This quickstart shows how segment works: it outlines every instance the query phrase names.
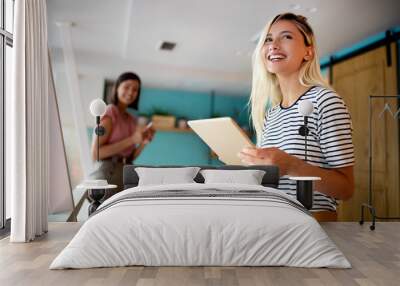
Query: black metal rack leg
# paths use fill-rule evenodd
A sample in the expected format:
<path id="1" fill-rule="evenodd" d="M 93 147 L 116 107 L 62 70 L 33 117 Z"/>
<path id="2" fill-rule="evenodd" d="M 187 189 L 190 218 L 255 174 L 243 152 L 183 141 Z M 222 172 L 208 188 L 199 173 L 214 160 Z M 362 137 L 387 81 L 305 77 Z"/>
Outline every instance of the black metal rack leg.
<path id="1" fill-rule="evenodd" d="M 376 213 L 375 208 L 371 207 L 370 210 L 372 217 L 372 225 L 370 226 L 370 230 L 375 230 L 375 229 Z"/>
<path id="2" fill-rule="evenodd" d="M 364 206 L 362 203 L 361 208 L 361 218 L 359 222 L 360 225 L 363 225 L 364 223 Z"/>
<path id="3" fill-rule="evenodd" d="M 363 225 L 364 223 L 364 207 L 366 207 L 369 211 L 372 217 L 372 225 L 370 226 L 370 230 L 375 230 L 376 214 L 375 208 L 372 206 L 368 204 L 362 204 L 361 207 L 361 218 L 359 222 L 360 225 Z"/>

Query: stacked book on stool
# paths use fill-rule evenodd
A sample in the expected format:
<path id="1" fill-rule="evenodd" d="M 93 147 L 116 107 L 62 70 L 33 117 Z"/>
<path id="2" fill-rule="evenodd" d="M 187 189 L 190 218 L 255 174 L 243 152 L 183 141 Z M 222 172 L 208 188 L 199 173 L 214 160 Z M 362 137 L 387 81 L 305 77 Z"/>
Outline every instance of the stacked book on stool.
<path id="1" fill-rule="evenodd" d="M 93 212 L 97 211 L 96 210 L 104 200 L 104 198 L 106 194 L 106 189 L 110 189 L 118 187 L 115 185 L 108 184 L 107 180 L 86 180 L 81 184 L 76 187 L 79 188 L 83 188 L 87 190 L 87 193 L 89 200 L 91 203 L 88 209 L 89 217 Z"/>

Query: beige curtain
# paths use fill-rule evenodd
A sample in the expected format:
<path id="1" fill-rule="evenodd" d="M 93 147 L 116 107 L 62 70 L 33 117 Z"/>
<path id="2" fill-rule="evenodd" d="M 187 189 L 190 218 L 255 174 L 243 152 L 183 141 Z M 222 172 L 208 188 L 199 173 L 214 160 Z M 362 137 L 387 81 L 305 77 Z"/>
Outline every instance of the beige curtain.
<path id="1" fill-rule="evenodd" d="M 49 77 L 50 73 L 49 68 L 47 42 L 47 12 L 45 0 L 15 0 L 14 45 L 13 95 L 11 100 L 12 114 L 9 122 L 12 146 L 10 146 L 11 158 L 10 162 L 11 172 L 11 200 L 12 204 L 11 217 L 11 231 L 10 242 L 26 242 L 32 240 L 46 232 L 48 228 L 47 218 L 48 210 L 48 186 L 49 158 L 48 154 L 49 140 L 48 107 Z"/>

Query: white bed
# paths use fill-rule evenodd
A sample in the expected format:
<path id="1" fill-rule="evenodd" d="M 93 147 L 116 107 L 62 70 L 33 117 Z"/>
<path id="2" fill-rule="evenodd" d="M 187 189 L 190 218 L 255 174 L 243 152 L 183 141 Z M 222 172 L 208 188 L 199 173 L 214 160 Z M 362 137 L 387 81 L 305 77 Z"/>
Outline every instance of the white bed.
<path id="1" fill-rule="evenodd" d="M 262 186 L 230 184 L 192 184 L 183 184 L 148 186 L 140 186 L 128 189 L 112 197 L 102 204 L 96 213 L 86 221 L 73 239 L 51 264 L 50 269 L 105 267 L 110 267 L 134 265 L 159 266 L 275 266 L 350 268 L 350 264 L 313 217 L 297 202 L 276 189 Z"/>

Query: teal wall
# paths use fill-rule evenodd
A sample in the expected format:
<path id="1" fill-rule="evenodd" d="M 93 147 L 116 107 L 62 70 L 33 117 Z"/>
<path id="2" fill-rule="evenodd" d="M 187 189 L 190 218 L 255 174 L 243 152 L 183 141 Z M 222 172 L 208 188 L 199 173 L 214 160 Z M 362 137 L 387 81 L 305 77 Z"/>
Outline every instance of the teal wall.
<path id="1" fill-rule="evenodd" d="M 235 119 L 241 126 L 248 127 L 248 111 L 247 106 L 248 96 L 234 96 L 219 94 L 214 96 L 212 92 L 197 92 L 166 90 L 147 88 L 143 88 L 140 101 L 138 114 L 152 114 L 154 110 L 163 110 L 177 117 L 183 117 L 189 120 L 223 116 L 229 116 Z M 158 131 L 153 140 L 144 150 L 139 157 L 135 160 L 135 164 L 152 165 L 219 165 L 223 164 L 219 160 L 210 158 L 210 151 L 206 144 L 194 133 L 188 132 L 172 132 Z"/>
<path id="2" fill-rule="evenodd" d="M 249 127 L 249 114 L 247 106 L 248 96 L 235 97 L 219 95 L 214 97 L 214 106 L 213 117 L 228 116 L 234 118 L 240 126 L 244 126 Z"/>
<path id="3" fill-rule="evenodd" d="M 156 134 L 153 140 L 143 151 L 139 157 L 135 160 L 135 164 L 154 165 L 210 165 L 209 156 L 210 152 L 206 144 L 204 144 L 200 138 L 194 133 L 169 132 L 159 131 Z"/>
<path id="4" fill-rule="evenodd" d="M 178 118 L 180 117 L 184 117 L 188 119 L 198 119 L 210 117 L 211 93 L 191 92 L 166 90 L 143 88 L 139 105 L 139 113 L 144 113 L 149 114 L 155 109 L 159 109 L 167 111 Z"/>

